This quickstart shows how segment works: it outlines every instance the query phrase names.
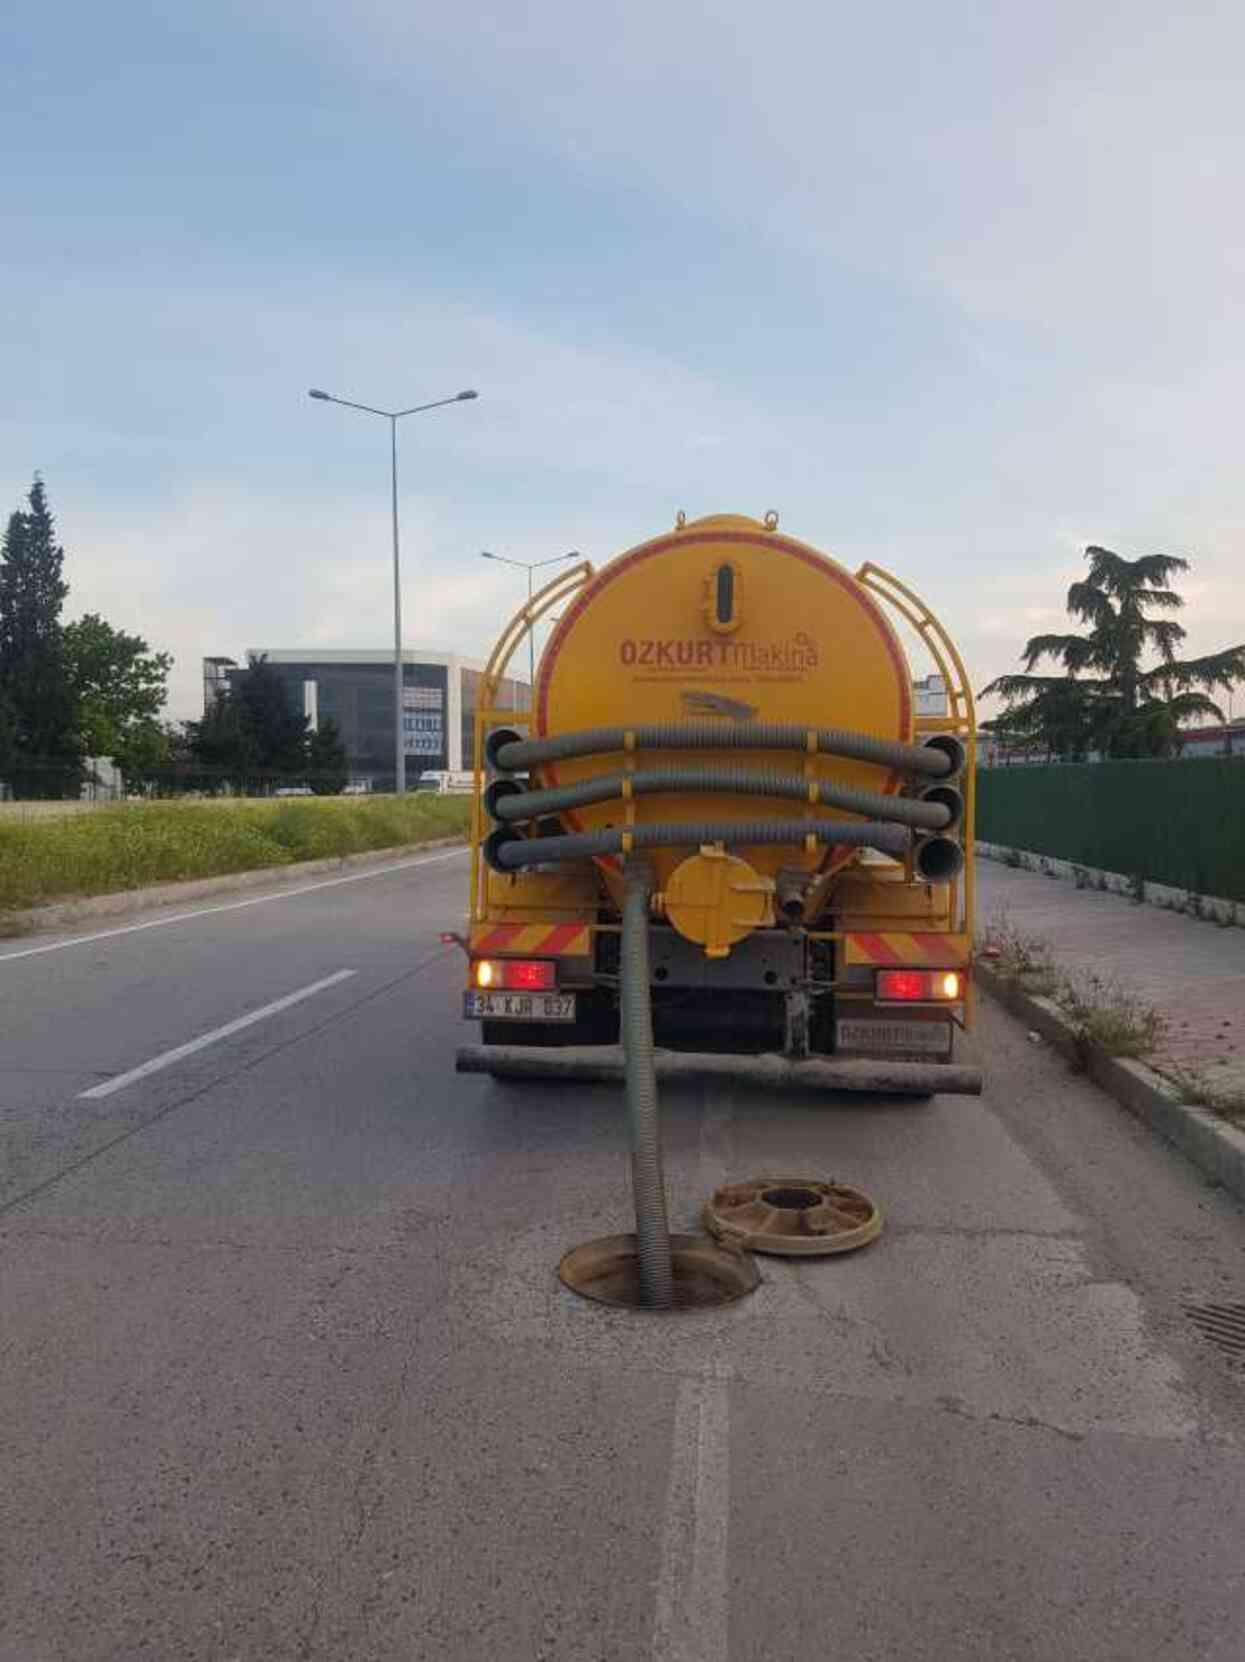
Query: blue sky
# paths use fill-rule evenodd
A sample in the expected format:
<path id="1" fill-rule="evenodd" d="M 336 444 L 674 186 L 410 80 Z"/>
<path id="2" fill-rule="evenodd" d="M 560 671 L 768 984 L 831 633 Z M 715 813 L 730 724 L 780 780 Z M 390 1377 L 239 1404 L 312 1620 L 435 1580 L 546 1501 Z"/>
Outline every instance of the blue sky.
<path id="1" fill-rule="evenodd" d="M 958 635 L 978 684 L 1009 667 L 1027 634 L 1054 627 L 1085 542 L 1191 557 L 1185 621 L 1199 650 L 1245 639 L 1245 506 L 1239 455 L 1245 334 L 1245 116 L 1239 90 L 1245 20 L 1241 7 L 1073 6 L 719 4 L 467 5 L 385 0 L 91 6 L 18 2 L 0 69 L 4 259 L 0 277 L 0 490 L 7 508 L 41 469 L 70 554 L 70 614 L 92 608 L 177 654 L 171 712 L 197 714 L 200 655 L 262 645 L 384 646 L 390 630 L 384 426 L 304 397 L 311 384 L 377 404 L 417 402 L 476 385 L 481 400 L 410 420 L 401 435 L 407 636 L 413 644 L 486 649 L 518 591 L 518 575 L 478 560 L 481 547 L 528 559 L 578 546 L 600 561 L 689 513 L 780 510 L 783 526 L 852 564 L 879 559 L 923 591 Z"/>

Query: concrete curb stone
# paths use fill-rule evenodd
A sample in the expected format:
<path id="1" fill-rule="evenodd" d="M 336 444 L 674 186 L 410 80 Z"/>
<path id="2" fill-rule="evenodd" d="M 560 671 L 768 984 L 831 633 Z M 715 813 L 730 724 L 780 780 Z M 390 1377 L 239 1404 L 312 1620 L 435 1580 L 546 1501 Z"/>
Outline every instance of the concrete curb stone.
<path id="1" fill-rule="evenodd" d="M 252 869 L 213 877 L 175 882 L 52 903 L 16 912 L 25 932 L 46 933 L 80 921 L 150 911 L 254 888 L 294 886 L 305 879 L 388 863 L 430 851 L 466 845 L 463 836 L 453 836 L 354 854 Z"/>
<path id="2" fill-rule="evenodd" d="M 1023 987 L 978 960 L 974 974 L 980 987 L 1068 1058 L 1079 1065 L 1095 1083 L 1239 1199 L 1245 1200 L 1245 1132 L 1199 1105 L 1183 1101 L 1176 1087 L 1135 1059 L 1113 1057 L 1097 1045 L 1084 1043 L 1052 1000 L 1027 992 Z"/>

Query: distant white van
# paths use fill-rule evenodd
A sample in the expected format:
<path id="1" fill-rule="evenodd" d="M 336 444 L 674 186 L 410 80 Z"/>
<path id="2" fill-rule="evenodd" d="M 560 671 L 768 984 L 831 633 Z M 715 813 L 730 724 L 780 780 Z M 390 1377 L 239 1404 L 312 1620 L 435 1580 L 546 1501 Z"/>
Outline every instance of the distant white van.
<path id="1" fill-rule="evenodd" d="M 470 794 L 474 788 L 474 773 L 470 771 L 451 771 L 442 770 L 425 772 L 421 774 L 414 788 L 418 791 L 440 794 Z"/>

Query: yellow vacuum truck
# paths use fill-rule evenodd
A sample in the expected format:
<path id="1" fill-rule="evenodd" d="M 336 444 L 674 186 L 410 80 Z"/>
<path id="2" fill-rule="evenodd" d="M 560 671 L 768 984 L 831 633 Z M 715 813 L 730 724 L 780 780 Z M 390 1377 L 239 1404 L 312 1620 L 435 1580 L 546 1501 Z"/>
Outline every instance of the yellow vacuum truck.
<path id="1" fill-rule="evenodd" d="M 980 1091 L 980 1072 L 954 1060 L 955 1035 L 972 1021 L 974 708 L 963 665 L 948 632 L 909 587 L 870 563 L 855 572 L 780 531 L 773 513 L 763 521 L 728 515 L 687 522 L 596 569 L 586 562 L 567 567 L 517 613 L 496 646 L 478 689 L 465 1016 L 481 1024 L 480 1042 L 459 1049 L 459 1071 L 586 1080 L 623 1077 L 627 1032 L 620 1032 L 620 991 L 637 972 L 646 980 L 657 1078 L 697 1075 L 908 1095 Z M 552 621 L 528 711 L 498 710 L 498 691 L 515 651 Z M 916 714 L 913 674 L 899 632 L 920 643 L 940 683 L 944 708 Z M 641 956 L 627 969 L 628 916 L 641 918 Z"/>

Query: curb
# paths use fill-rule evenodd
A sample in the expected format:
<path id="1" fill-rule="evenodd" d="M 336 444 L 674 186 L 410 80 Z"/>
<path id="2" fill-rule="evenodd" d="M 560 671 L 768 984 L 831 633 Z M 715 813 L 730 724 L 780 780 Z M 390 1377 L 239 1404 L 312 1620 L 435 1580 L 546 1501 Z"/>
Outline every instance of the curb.
<path id="1" fill-rule="evenodd" d="M 1097 1045 L 1083 1041 L 1051 1000 L 1026 992 L 1021 986 L 978 961 L 974 967 L 978 985 L 1013 1015 L 1017 1016 L 1087 1074 L 1088 1078 L 1185 1155 L 1194 1164 L 1239 1199 L 1245 1201 L 1245 1132 L 1203 1107 L 1183 1101 L 1173 1086 L 1144 1064 L 1132 1059 L 1113 1057 Z"/>
<path id="2" fill-rule="evenodd" d="M 465 837 L 455 836 L 347 855 L 259 868 L 207 878 L 173 882 L 33 907 L 11 914 L 20 920 L 23 933 L 52 932 L 77 921 L 144 912 L 253 888 L 293 886 L 308 877 L 383 864 L 433 850 L 466 845 Z"/>

